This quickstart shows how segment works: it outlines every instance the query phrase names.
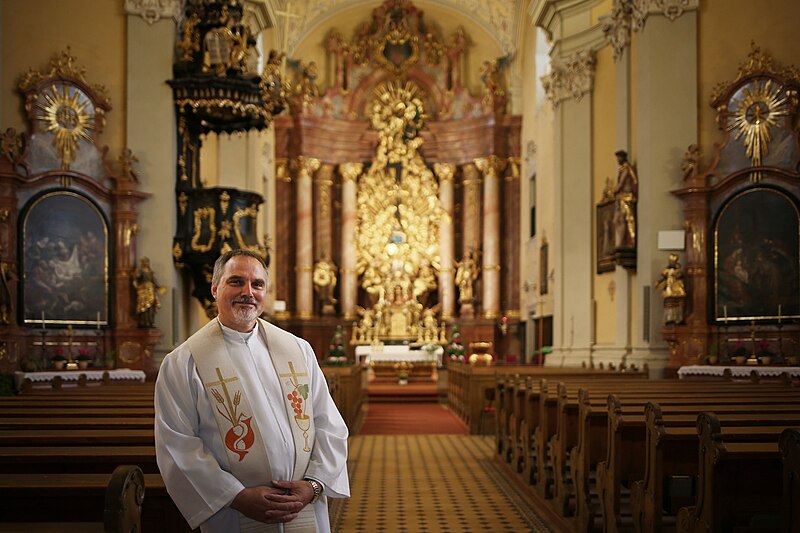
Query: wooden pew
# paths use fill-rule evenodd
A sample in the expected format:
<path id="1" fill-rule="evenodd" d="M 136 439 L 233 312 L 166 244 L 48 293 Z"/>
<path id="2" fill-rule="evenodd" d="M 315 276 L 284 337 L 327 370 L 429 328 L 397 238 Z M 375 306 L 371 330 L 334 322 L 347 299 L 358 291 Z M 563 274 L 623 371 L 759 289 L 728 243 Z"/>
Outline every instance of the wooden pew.
<path id="1" fill-rule="evenodd" d="M 553 496 L 555 509 L 564 516 L 571 516 L 577 504 L 575 484 L 582 490 L 586 501 L 590 474 L 600 457 L 605 457 L 607 421 L 607 393 L 612 390 L 609 385 L 619 390 L 623 387 L 610 381 L 586 384 L 576 392 L 573 387 L 581 383 L 567 383 L 559 391 L 556 431 L 549 444 L 554 487 Z M 618 393 L 627 397 L 639 395 L 643 405 L 651 394 L 659 394 L 665 391 L 678 393 L 681 389 L 693 389 L 698 385 L 681 382 L 647 382 L 636 385 L 636 390 Z M 722 389 L 715 385 L 722 394 L 726 390 L 741 392 L 742 388 Z"/>
<path id="2" fill-rule="evenodd" d="M 779 441 L 779 446 L 783 460 L 783 495 L 782 510 L 783 520 L 782 529 L 783 533 L 790 533 L 800 530 L 800 429 L 793 428 L 783 431 Z"/>
<path id="3" fill-rule="evenodd" d="M 81 446 L 154 445 L 154 429 L 93 429 L 71 428 L 69 429 L 32 430 L 0 430 L 0 447 L 15 446 Z"/>
<path id="4" fill-rule="evenodd" d="M 718 418 L 714 413 L 703 412 L 698 416 L 697 429 L 699 436 L 699 484 L 697 506 L 682 508 L 678 513 L 677 532 L 700 532 L 755 531 L 752 523 L 754 518 L 759 517 L 766 522 L 767 528 L 758 528 L 762 531 L 774 531 L 780 529 L 768 527 L 770 517 L 780 526 L 782 464 L 777 440 L 766 442 L 760 439 L 748 440 L 743 433 L 739 435 L 739 442 L 730 442 L 729 434 L 725 433 Z"/>
<path id="5" fill-rule="evenodd" d="M 621 507 L 622 487 L 630 487 L 633 482 L 644 478 L 645 459 L 646 424 L 642 402 L 634 402 L 635 412 L 625 412 L 622 408 L 620 400 L 616 395 L 611 395 L 608 404 L 607 455 L 605 460 L 598 463 L 596 471 L 597 484 L 603 519 L 603 530 L 609 532 L 618 532 L 622 520 Z M 666 393 L 661 397 L 654 398 L 662 404 L 662 410 L 671 405 L 683 412 L 696 413 L 709 408 L 720 409 L 727 412 L 741 412 L 742 408 L 751 409 L 765 406 L 769 409 L 777 406 L 784 407 L 788 404 L 800 402 L 800 395 L 797 391 L 789 389 L 781 393 L 773 391 L 766 395 L 747 394 L 743 391 L 736 395 L 687 398 L 681 397 L 673 397 Z M 688 428 L 689 436 L 694 428 Z"/>
<path id="6" fill-rule="evenodd" d="M 96 527 L 103 531 L 103 522 L 114 520 L 118 513 L 119 503 L 131 508 L 131 498 L 135 501 L 136 493 L 130 490 L 139 487 L 139 482 L 135 479 L 122 478 L 122 486 L 111 484 L 110 480 L 121 478 L 116 474 L 10 474 L 6 473 L 0 474 L 0 533 L 18 532 L 31 533 L 40 531 L 79 532 L 90 532 Z M 140 528 L 135 531 L 166 531 L 179 533 L 191 531 L 167 493 L 161 476 L 157 474 L 143 474 L 142 478 L 145 489 L 144 500 L 141 506 Z M 110 529 L 127 533 L 132 531 L 129 526 L 124 529 Z M 45 522 L 58 523 L 51 530 Z M 113 495 L 112 502 L 107 500 Z"/>
<path id="7" fill-rule="evenodd" d="M 679 507 L 691 505 L 695 496 L 693 491 L 683 496 L 690 501 L 673 500 L 668 502 L 664 493 L 665 483 L 671 479 L 682 478 L 692 483 L 699 473 L 697 445 L 697 415 L 664 415 L 659 405 L 650 403 L 646 407 L 646 459 L 644 479 L 633 483 L 631 489 L 631 504 L 634 529 L 638 532 L 661 530 L 664 525 L 674 526 L 675 515 Z M 744 438 L 749 441 L 763 440 L 769 442 L 776 442 L 779 434 L 789 425 L 800 425 L 800 406 L 796 413 L 755 413 L 749 410 L 739 413 L 720 413 L 717 418 L 725 425 L 725 441 L 730 442 Z M 662 509 L 674 509 L 672 516 L 666 517 L 662 515 Z"/>
<path id="8" fill-rule="evenodd" d="M 115 466 L 122 464 L 136 464 L 146 473 L 158 473 L 154 446 L 5 446 L 0 449 L 0 470 L 6 473 L 111 473 Z"/>

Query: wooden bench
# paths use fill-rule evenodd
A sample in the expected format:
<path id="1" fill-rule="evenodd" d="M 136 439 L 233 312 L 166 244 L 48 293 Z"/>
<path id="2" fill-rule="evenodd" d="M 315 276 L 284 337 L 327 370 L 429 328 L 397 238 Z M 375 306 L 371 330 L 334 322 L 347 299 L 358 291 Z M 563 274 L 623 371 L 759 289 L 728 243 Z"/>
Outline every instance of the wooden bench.
<path id="1" fill-rule="evenodd" d="M 612 394 L 608 403 L 607 457 L 597 465 L 596 472 L 598 492 L 600 497 L 604 531 L 617 532 L 622 521 L 621 506 L 622 487 L 629 488 L 633 482 L 644 478 L 645 464 L 646 422 L 643 408 L 640 402 L 635 402 L 634 406 L 638 412 L 624 412 L 618 397 Z M 724 397 L 697 397 L 690 399 L 675 397 L 665 394 L 657 400 L 664 410 L 667 406 L 674 406 L 683 412 L 695 413 L 711 408 L 731 412 L 726 406 L 735 410 L 752 409 L 761 406 L 768 407 L 796 403 L 800 402 L 800 394 L 790 390 L 782 394 L 774 392 L 770 395 L 748 395 L 743 392 L 734 396 Z M 691 436 L 694 427 L 687 428 Z"/>
<path id="2" fill-rule="evenodd" d="M 646 459 L 644 479 L 633 483 L 631 489 L 631 505 L 634 527 L 637 532 L 659 530 L 666 525 L 673 526 L 679 508 L 692 504 L 696 495 L 692 488 L 699 472 L 697 444 L 697 416 L 686 414 L 664 415 L 658 404 L 648 404 L 646 408 Z M 750 410 L 740 413 L 720 413 L 717 418 L 724 424 L 727 443 L 739 440 L 777 442 L 779 434 L 788 426 L 800 426 L 800 408 L 794 413 L 755 413 Z M 665 488 L 674 479 L 681 479 L 687 486 L 681 495 L 665 494 Z M 669 511 L 671 515 L 663 516 L 663 510 Z"/>
<path id="3" fill-rule="evenodd" d="M 757 529 L 763 531 L 778 531 L 780 527 L 782 463 L 777 440 L 750 439 L 742 432 L 737 435 L 738 441 L 732 442 L 732 434 L 724 430 L 718 417 L 713 413 L 701 413 L 698 417 L 696 430 L 699 435 L 699 481 L 697 505 L 683 508 L 678 513 L 677 532 L 701 532 L 755 531 L 754 519 L 761 518 L 763 527 Z"/>
<path id="4" fill-rule="evenodd" d="M 186 532 L 191 531 L 167 493 L 161 476 L 157 474 L 142 474 L 138 467 L 117 467 L 113 474 L 0 474 L 0 532 L 82 532 L 105 531 L 118 531 L 126 533 L 133 531 L 131 521 L 115 526 L 125 515 L 125 511 L 135 511 L 139 518 L 137 531 L 155 531 Z"/>

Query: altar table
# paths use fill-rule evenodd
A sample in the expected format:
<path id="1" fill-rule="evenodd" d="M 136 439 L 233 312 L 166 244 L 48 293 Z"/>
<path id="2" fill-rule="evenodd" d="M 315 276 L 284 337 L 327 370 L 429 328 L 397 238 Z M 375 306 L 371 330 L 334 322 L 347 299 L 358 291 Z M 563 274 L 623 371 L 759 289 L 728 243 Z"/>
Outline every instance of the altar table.
<path id="1" fill-rule="evenodd" d="M 115 381 L 126 381 L 145 382 L 146 374 L 141 370 L 134 370 L 125 368 L 110 370 L 96 369 L 60 370 L 33 372 L 25 372 L 17 371 L 13 374 L 17 390 L 21 390 L 22 384 L 29 379 L 35 388 L 39 384 L 50 384 L 56 376 L 60 377 L 65 383 L 78 381 L 81 374 L 85 374 L 88 383 L 95 382 L 102 382 L 104 373 L 108 373 L 109 379 Z"/>
<path id="2" fill-rule="evenodd" d="M 800 376 L 800 367 L 747 365 L 733 365 L 729 366 L 721 365 L 691 365 L 680 367 L 677 373 L 680 379 L 691 376 L 710 376 L 721 377 L 727 369 L 733 378 L 748 378 L 754 370 L 759 376 L 768 377 L 776 377 L 785 372 L 791 377 L 795 378 Z"/>

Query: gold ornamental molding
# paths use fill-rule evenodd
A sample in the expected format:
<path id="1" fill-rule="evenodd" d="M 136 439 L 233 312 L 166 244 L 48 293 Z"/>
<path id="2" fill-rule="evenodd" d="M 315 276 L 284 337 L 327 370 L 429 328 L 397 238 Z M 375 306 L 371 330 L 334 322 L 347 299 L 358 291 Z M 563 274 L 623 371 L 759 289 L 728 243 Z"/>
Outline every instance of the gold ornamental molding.
<path id="1" fill-rule="evenodd" d="M 203 253 L 210 251 L 212 248 L 216 238 L 215 209 L 212 207 L 202 207 L 194 210 L 194 233 L 191 242 L 191 246 L 192 250 Z M 207 219 L 207 224 L 209 235 L 208 240 L 206 244 L 199 243 L 203 233 L 203 221 Z"/>
<path id="2" fill-rule="evenodd" d="M 551 64 L 551 73 L 540 78 L 547 96 L 555 108 L 563 101 L 571 98 L 579 102 L 584 95 L 592 91 L 596 64 L 593 52 L 589 51 L 581 51 L 562 59 L 554 60 Z"/>
<path id="3" fill-rule="evenodd" d="M 751 50 L 748 55 L 747 60 L 740 64 L 737 76 L 733 81 L 724 81 L 717 84 L 712 91 L 710 100 L 712 104 L 720 99 L 725 91 L 730 87 L 747 77 L 757 74 L 770 73 L 794 83 L 800 85 L 800 69 L 793 65 L 784 67 L 774 61 L 770 55 L 762 51 L 761 47 L 757 45 L 754 41 L 751 41 Z"/>
<path id="4" fill-rule="evenodd" d="M 171 18 L 177 22 L 181 16 L 181 10 L 182 0 L 125 0 L 125 10 L 126 14 L 142 17 L 147 23 L 151 25 L 163 18 Z"/>

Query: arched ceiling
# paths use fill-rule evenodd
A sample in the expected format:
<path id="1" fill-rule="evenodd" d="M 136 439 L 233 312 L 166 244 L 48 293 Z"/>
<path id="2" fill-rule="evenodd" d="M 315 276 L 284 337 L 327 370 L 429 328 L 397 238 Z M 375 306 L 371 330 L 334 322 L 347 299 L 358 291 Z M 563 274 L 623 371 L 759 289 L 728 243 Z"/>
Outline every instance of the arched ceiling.
<path id="1" fill-rule="evenodd" d="M 272 0 L 270 12 L 275 16 L 274 26 L 280 36 L 278 41 L 287 43 L 285 51 L 290 57 L 299 45 L 321 23 L 343 11 L 356 7 L 367 7 L 371 9 L 380 5 L 381 1 L 371 0 Z M 525 0 L 412 0 L 415 5 L 424 11 L 426 6 L 437 6 L 452 10 L 461 14 L 485 29 L 496 41 L 505 54 L 514 54 L 520 22 L 520 6 Z"/>

